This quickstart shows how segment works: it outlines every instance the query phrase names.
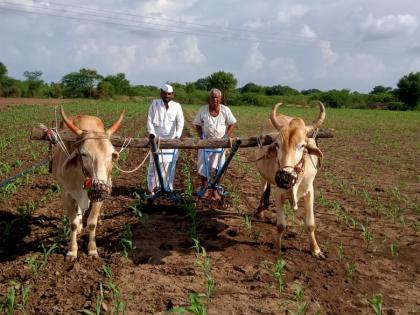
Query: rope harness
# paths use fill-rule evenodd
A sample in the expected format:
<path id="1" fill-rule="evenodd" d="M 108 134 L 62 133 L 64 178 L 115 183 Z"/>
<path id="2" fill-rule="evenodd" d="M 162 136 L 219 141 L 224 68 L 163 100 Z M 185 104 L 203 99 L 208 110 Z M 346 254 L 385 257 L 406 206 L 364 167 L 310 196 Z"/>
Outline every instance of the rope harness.
<path id="1" fill-rule="evenodd" d="M 285 166 L 281 167 L 280 163 L 278 161 L 278 164 L 280 171 L 277 171 L 275 175 L 275 181 L 278 187 L 285 189 L 288 189 L 294 186 L 299 176 L 304 174 L 305 163 L 307 155 L 309 154 L 305 151 L 302 156 L 302 157 L 299 161 L 295 166 Z M 297 175 L 295 175 L 285 170 L 288 168 L 292 168 L 296 174 Z"/>

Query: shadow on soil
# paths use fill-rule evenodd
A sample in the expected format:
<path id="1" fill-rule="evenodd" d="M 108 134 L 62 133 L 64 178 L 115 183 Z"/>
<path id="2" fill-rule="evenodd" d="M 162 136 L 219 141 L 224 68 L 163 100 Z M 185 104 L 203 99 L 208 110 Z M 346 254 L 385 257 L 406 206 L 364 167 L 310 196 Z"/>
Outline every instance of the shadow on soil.
<path id="1" fill-rule="evenodd" d="M 32 232 L 30 226 L 33 223 L 31 218 L 11 213 L 5 210 L 0 210 L 0 262 L 9 261 L 16 259 L 16 257 L 21 255 L 36 248 L 38 244 L 33 242 L 29 243 L 24 243 L 23 239 Z"/>
<path id="2" fill-rule="evenodd" d="M 136 265 L 148 264 L 155 265 L 165 264 L 165 258 L 172 255 L 186 255 L 194 251 L 191 230 L 191 223 L 181 206 L 176 206 L 168 204 L 158 204 L 156 205 L 150 205 L 143 210 L 144 220 L 140 223 L 132 225 L 134 249 L 130 257 Z M 239 244 L 253 246 L 257 246 L 257 243 L 233 239 L 239 232 L 222 222 L 223 217 L 227 215 L 226 212 L 213 209 L 197 210 L 198 228 L 197 232 L 200 243 L 208 252 L 215 251 L 222 251 L 229 247 Z M 267 248 L 272 247 L 272 244 L 265 244 Z"/>

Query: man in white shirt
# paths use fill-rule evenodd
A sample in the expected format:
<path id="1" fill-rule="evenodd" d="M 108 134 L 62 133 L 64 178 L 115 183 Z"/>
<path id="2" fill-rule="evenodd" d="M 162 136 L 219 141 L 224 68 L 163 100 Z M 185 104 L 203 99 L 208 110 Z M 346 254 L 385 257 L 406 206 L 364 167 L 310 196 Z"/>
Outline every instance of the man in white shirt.
<path id="1" fill-rule="evenodd" d="M 220 90 L 213 88 L 209 94 L 209 104 L 201 107 L 194 120 L 193 123 L 200 138 L 206 139 L 230 137 L 233 130 L 236 119 L 229 108 L 221 103 L 222 95 Z M 200 178 L 201 189 L 206 188 L 209 179 L 206 178 L 205 162 L 204 150 L 198 150 L 198 171 Z M 213 174 L 216 168 L 223 165 L 225 158 L 224 151 L 222 154 L 214 153 L 208 154 L 208 159 L 209 173 Z M 220 197 L 214 189 L 212 198 L 219 199 Z"/>
<path id="2" fill-rule="evenodd" d="M 168 84 L 164 84 L 161 88 L 161 99 L 155 99 L 151 102 L 148 113 L 147 122 L 147 127 L 149 134 L 152 134 L 161 139 L 175 139 L 181 137 L 184 125 L 184 118 L 182 108 L 180 104 L 172 100 L 174 96 L 174 91 L 172 86 Z M 169 171 L 171 162 L 176 163 L 178 152 L 174 149 L 161 149 L 159 156 L 158 154 L 165 185 L 169 184 L 169 188 L 172 190 L 174 177 L 169 178 Z M 148 193 L 152 196 L 159 188 L 159 182 L 152 155 L 151 157 L 150 155 L 147 179 Z"/>

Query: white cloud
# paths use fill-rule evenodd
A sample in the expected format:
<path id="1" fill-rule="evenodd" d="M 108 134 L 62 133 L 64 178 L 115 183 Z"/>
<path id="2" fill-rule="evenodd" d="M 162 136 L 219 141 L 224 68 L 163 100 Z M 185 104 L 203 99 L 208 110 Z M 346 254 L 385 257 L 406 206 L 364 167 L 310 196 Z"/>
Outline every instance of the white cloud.
<path id="1" fill-rule="evenodd" d="M 304 16 L 309 10 L 309 7 L 306 6 L 301 4 L 294 4 L 290 5 L 287 5 L 283 7 L 278 11 L 277 16 L 277 21 L 281 23 L 287 23 L 291 20 L 295 18 L 299 18 Z"/>
<path id="2" fill-rule="evenodd" d="M 309 26 L 305 24 L 302 28 L 299 34 L 301 36 L 308 39 L 313 39 L 317 38 L 317 36 L 315 32 L 313 32 L 313 31 Z"/>
<path id="3" fill-rule="evenodd" d="M 196 37 L 194 36 L 188 36 L 186 40 L 185 41 L 185 47 L 183 51 L 183 53 L 184 61 L 188 64 L 202 64 L 206 61 L 206 57 L 201 51 L 198 45 L 198 41 Z"/>
<path id="4" fill-rule="evenodd" d="M 75 61 L 79 63 L 82 63 L 87 60 L 92 56 L 97 54 L 98 53 L 100 48 L 96 40 L 92 40 L 84 43 L 75 48 L 76 53 L 74 56 Z"/>
<path id="5" fill-rule="evenodd" d="M 265 24 L 264 24 L 260 18 L 255 18 L 257 19 L 247 20 L 244 24 L 245 27 L 253 30 L 257 30 L 263 28 Z"/>
<path id="6" fill-rule="evenodd" d="M 420 69 L 420 57 L 418 57 L 414 60 L 412 68 L 415 69 Z"/>
<path id="7" fill-rule="evenodd" d="M 38 1 L 34 1 L 34 3 L 45 8 L 49 8 L 50 7 L 50 3 L 49 0 L 42 0 Z"/>
<path id="8" fill-rule="evenodd" d="M 50 4 L 49 0 L 19 0 L 21 1 L 17 1 L 2 3 L 1 2 L 0 7 L 3 5 L 10 6 L 8 5 L 13 4 L 12 7 L 17 8 L 19 8 L 30 11 L 36 8 L 49 8 Z"/>
<path id="9" fill-rule="evenodd" d="M 20 79 L 24 70 L 38 69 L 44 72 L 43 80 L 56 81 L 67 73 L 82 68 L 92 68 L 105 75 L 124 71 L 133 84 L 159 84 L 168 80 L 179 82 L 193 81 L 219 70 L 232 71 L 240 83 L 253 82 L 266 85 L 287 84 L 299 89 L 315 87 L 324 88 L 348 88 L 367 91 L 376 84 L 394 85 L 402 75 L 419 69 L 420 1 L 406 0 L 400 2 L 372 0 L 368 1 L 315 1 L 269 0 L 246 5 L 238 0 L 201 0 L 179 0 L 105 1 L 95 0 L 85 3 L 75 0 L 57 3 L 52 0 L 13 0 L 18 4 L 25 4 L 26 8 L 19 12 L 0 9 L 0 18 L 4 27 L 0 27 L 0 59 L 8 68 L 10 75 Z M 43 7 L 38 12 L 52 13 L 64 17 L 33 14 L 35 10 L 29 6 Z M 106 16 L 107 23 L 99 22 L 100 18 L 90 14 Z M 392 38 L 392 42 L 371 40 L 380 38 Z M 0 4 L 1 9 L 13 5 Z M 314 76 L 321 71 L 322 76 Z M 360 39 L 370 40 L 361 43 Z"/>
<path id="10" fill-rule="evenodd" d="M 74 56 L 75 61 L 81 65 L 91 64 L 93 60 L 101 60 L 101 63 L 108 69 L 110 69 L 114 72 L 122 72 L 129 73 L 136 61 L 136 53 L 137 47 L 134 45 L 129 45 L 111 44 L 105 40 L 90 40 L 79 46 L 73 48 L 76 52 Z"/>
<path id="11" fill-rule="evenodd" d="M 244 74 L 248 79 L 248 81 L 257 82 L 274 85 L 279 83 L 284 84 L 289 84 L 289 82 L 297 82 L 301 80 L 295 61 L 293 59 L 281 56 L 270 59 L 265 56 L 261 51 L 259 43 L 254 43 L 250 49 L 248 56 L 243 66 Z M 270 77 L 270 84 L 266 79 Z"/>
<path id="12" fill-rule="evenodd" d="M 136 63 L 136 55 L 137 47 L 134 45 L 123 46 L 117 45 L 108 46 L 107 52 L 105 48 L 105 56 L 109 66 L 113 69 L 114 72 L 118 72 L 128 73 L 133 71 L 133 67 Z"/>
<path id="13" fill-rule="evenodd" d="M 146 56 L 146 61 L 145 66 L 159 66 L 168 65 L 172 64 L 173 56 L 177 50 L 177 46 L 173 45 L 174 39 L 172 38 L 166 38 L 163 40 L 159 40 L 155 48 L 151 50 L 152 52 L 147 58 Z"/>
<path id="14" fill-rule="evenodd" d="M 301 81 L 301 77 L 297 68 L 296 62 L 293 59 L 285 57 L 279 57 L 270 61 L 268 66 L 269 70 L 270 76 L 274 78 L 273 85 L 277 82 L 284 84 L 289 84 L 289 82 L 297 82 Z"/>
<path id="15" fill-rule="evenodd" d="M 179 12 L 181 12 L 191 7 L 197 0 L 186 0 L 182 1 L 174 0 L 148 0 L 144 1 L 141 1 L 141 3 L 137 10 L 137 11 L 143 15 L 162 15 L 169 14 L 168 18 Z"/>
<path id="16" fill-rule="evenodd" d="M 363 24 L 362 23 L 361 28 L 365 33 L 365 39 L 377 39 L 390 38 L 395 37 L 402 34 L 409 34 L 415 31 L 417 27 L 417 21 L 416 17 L 408 14 L 402 15 L 388 15 L 377 18 L 376 19 L 372 13 L 367 16 L 367 17 Z"/>
<path id="17" fill-rule="evenodd" d="M 324 41 L 320 41 L 319 44 L 321 50 L 321 54 L 323 58 L 327 63 L 331 63 L 336 61 L 338 56 L 337 55 L 333 50 L 330 41 L 322 40 Z"/>
<path id="18" fill-rule="evenodd" d="M 318 77 L 322 78 L 337 79 L 343 79 L 358 80 L 366 82 L 373 81 L 379 82 L 386 74 L 386 67 L 382 60 L 373 55 L 360 53 L 354 54 L 347 54 L 337 57 L 336 62 L 325 65 L 321 70 Z"/>
<path id="19" fill-rule="evenodd" d="M 265 60 L 265 58 L 259 48 L 259 43 L 254 43 L 251 48 L 247 58 L 244 65 L 245 70 L 254 73 L 259 71 L 264 68 Z"/>

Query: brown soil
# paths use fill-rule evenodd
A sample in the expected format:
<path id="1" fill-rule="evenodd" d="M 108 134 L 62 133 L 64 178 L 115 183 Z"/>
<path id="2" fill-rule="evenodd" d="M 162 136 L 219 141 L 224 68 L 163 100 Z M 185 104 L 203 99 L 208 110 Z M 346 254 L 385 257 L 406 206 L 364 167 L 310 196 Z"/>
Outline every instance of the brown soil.
<path id="1" fill-rule="evenodd" d="M 367 248 L 358 229 L 338 223 L 334 213 L 316 202 L 317 239 L 326 256 L 323 260 L 312 257 L 308 249 L 307 236 L 298 223 L 303 217 L 301 206 L 286 233 L 281 254 L 274 249 L 275 227 L 270 223 L 252 219 L 252 227 L 246 226 L 242 212 L 252 217 L 260 196 L 259 182 L 244 165 L 234 160 L 223 180 L 224 185 L 237 192 L 237 203 L 231 198 L 226 207 L 210 206 L 197 202 L 198 216 L 198 238 L 210 258 L 212 275 L 216 283 L 214 295 L 210 300 L 202 299 L 209 314 L 284 314 L 288 310 L 297 312 L 295 289 L 297 285 L 303 289 L 304 300 L 308 303 L 307 314 L 315 314 L 318 309 L 324 314 L 371 314 L 371 308 L 365 300 L 377 292 L 383 295 L 384 314 L 420 314 L 419 265 L 419 254 L 418 232 L 409 228 L 403 229 L 387 218 L 373 216 L 369 225 L 375 238 L 374 246 Z M 35 276 L 25 260 L 42 251 L 39 247 L 42 243 L 48 248 L 56 239 L 62 217 L 60 201 L 55 193 L 46 205 L 40 206 L 30 218 L 21 221 L 15 209 L 30 198 L 41 204 L 40 200 L 47 195 L 54 182 L 51 175 L 36 175 L 34 183 L 25 186 L 0 206 L 0 221 L 12 222 L 16 218 L 12 237 L 5 242 L 0 242 L 0 294 L 4 296 L 14 281 L 31 286 L 27 308 L 28 314 L 76 314 L 78 310 L 87 309 L 94 312 L 100 285 L 111 281 L 103 274 L 103 265 L 108 265 L 113 273 L 113 281 L 121 291 L 121 297 L 126 306 L 125 314 L 164 314 L 172 307 L 189 305 L 188 293 L 205 291 L 205 277 L 197 264 L 190 233 L 191 222 L 181 207 L 162 201 L 143 209 L 143 218 L 140 223 L 132 214 L 130 207 L 135 203 L 134 192 L 141 193 L 139 187 L 144 187 L 145 167 L 130 175 L 122 174 L 115 178 L 112 196 L 105 202 L 97 235 L 100 259 L 91 259 L 86 255 L 87 231 L 79 240 L 80 249 L 77 261 L 66 261 L 65 256 L 66 242 L 61 242 L 59 251 L 51 255 L 43 270 Z M 325 160 L 323 168 L 316 181 L 316 188 L 328 198 L 338 200 L 345 209 L 359 218 L 365 210 L 361 200 L 348 198 L 332 189 L 325 174 L 340 175 L 340 170 L 333 167 L 336 163 L 343 167 L 351 162 L 351 158 L 342 159 L 338 157 L 333 161 Z M 178 163 L 175 190 L 184 190 L 186 177 L 180 170 L 184 163 L 188 164 L 190 175 L 196 185 L 196 152 L 190 149 Z M 127 260 L 121 256 L 120 237 L 125 225 L 131 225 L 134 249 Z M 275 278 L 269 271 L 271 264 L 280 258 L 285 260 L 284 280 L 285 286 L 283 293 L 278 292 Z M 122 167 L 130 170 L 141 162 L 146 152 L 132 149 Z M 106 298 L 102 305 L 102 313 L 112 313 L 116 299 L 110 298 L 110 289 L 105 289 Z M 335 149 L 337 139 L 321 141 L 320 146 L 327 152 Z M 239 160 L 244 161 L 253 159 L 253 149 L 239 151 Z M 391 257 L 389 239 L 398 239 L 397 256 Z M 344 257 L 339 259 L 335 251 L 341 242 L 344 246 Z M 353 264 L 356 268 L 352 274 L 349 270 Z"/>
<path id="2" fill-rule="evenodd" d="M 44 99 L 38 98 L 40 99 L 34 98 L 6 98 L 0 97 L 0 108 L 3 107 L 19 105 L 58 105 L 63 103 L 64 102 L 68 102 L 73 101 L 75 100 L 55 99 L 49 99 L 51 98 Z"/>

